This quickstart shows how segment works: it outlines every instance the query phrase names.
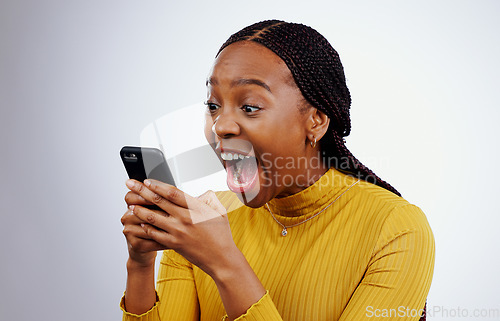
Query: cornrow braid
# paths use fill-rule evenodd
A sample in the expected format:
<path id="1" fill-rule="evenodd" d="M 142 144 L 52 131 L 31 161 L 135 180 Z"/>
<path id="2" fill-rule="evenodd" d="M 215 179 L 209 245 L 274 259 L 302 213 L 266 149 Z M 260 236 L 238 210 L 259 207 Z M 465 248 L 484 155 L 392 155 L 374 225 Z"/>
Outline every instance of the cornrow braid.
<path id="1" fill-rule="evenodd" d="M 329 167 L 334 167 L 350 175 L 373 183 L 401 196 L 397 190 L 379 177 L 371 170 L 360 162 L 348 149 L 345 145 L 343 137 L 349 136 L 351 128 L 350 114 L 351 96 L 347 87 L 343 67 L 338 54 L 328 41 L 314 29 L 303 24 L 289 23 L 278 20 L 268 20 L 253 24 L 232 35 L 221 47 L 217 55 L 226 47 L 235 42 L 242 41 L 254 41 L 270 49 L 284 61 L 291 72 L 296 83 L 305 99 L 314 107 L 325 113 L 331 119 L 327 132 L 319 142 L 323 158 Z M 333 159 L 334 164 L 330 165 Z"/>

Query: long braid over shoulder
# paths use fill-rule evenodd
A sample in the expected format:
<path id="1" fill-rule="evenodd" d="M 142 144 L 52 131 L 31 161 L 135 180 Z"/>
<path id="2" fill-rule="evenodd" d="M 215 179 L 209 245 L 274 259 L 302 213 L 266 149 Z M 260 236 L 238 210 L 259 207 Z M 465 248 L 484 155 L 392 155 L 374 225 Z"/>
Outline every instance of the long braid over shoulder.
<path id="1" fill-rule="evenodd" d="M 372 171 L 361 163 L 346 147 L 343 138 L 350 134 L 351 127 L 350 114 L 351 96 L 347 87 L 343 67 L 338 54 L 328 41 L 314 29 L 303 24 L 289 23 L 277 20 L 268 20 L 251 25 L 232 35 L 222 46 L 217 55 L 226 47 L 237 41 L 254 41 L 270 49 L 284 61 L 290 70 L 297 85 L 305 99 L 314 107 L 323 112 L 330 118 L 330 124 L 327 132 L 319 142 L 323 159 L 329 167 L 334 167 L 348 174 L 373 183 L 386 189 L 400 196 L 399 192 L 388 183 L 381 179 Z"/>

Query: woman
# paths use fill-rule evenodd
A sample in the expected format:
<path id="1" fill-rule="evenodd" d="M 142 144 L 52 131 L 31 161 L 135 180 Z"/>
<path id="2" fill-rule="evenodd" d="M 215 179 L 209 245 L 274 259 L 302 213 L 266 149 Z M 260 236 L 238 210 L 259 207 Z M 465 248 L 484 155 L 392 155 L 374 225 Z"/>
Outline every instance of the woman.
<path id="1" fill-rule="evenodd" d="M 210 191 L 195 199 L 174 187 L 152 180 L 126 182 L 131 191 L 125 196 L 129 209 L 122 219 L 129 250 L 127 289 L 121 303 L 125 320 L 358 320 L 381 317 L 385 319 L 419 320 L 431 282 L 434 260 L 434 239 L 426 218 L 419 208 L 402 199 L 396 190 L 359 162 L 344 145 L 343 137 L 350 133 L 350 97 L 339 56 L 325 38 L 310 27 L 273 20 L 254 24 L 231 36 L 219 52 L 207 81 L 208 94 L 206 136 L 226 168 L 229 191 L 216 194 Z M 154 263 L 157 250 L 164 250 L 159 271 L 157 293 L 154 284 Z M 150 210 L 143 206 L 155 204 L 162 210 Z"/>

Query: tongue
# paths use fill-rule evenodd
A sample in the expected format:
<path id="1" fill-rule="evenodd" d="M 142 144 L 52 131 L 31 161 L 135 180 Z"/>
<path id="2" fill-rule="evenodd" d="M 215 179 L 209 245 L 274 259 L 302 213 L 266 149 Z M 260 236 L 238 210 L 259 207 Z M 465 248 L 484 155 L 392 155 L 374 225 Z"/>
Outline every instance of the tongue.
<path id="1" fill-rule="evenodd" d="M 228 167 L 228 186 L 232 189 L 244 189 L 252 184 L 255 179 L 257 172 L 257 165 L 256 158 L 251 157 L 249 158 L 245 158 L 242 160 L 235 161 L 231 161 L 232 164 Z"/>
<path id="2" fill-rule="evenodd" d="M 236 162 L 234 166 L 234 174 L 235 182 L 239 183 L 240 184 L 244 184 L 249 181 L 253 176 L 255 168 L 256 169 L 252 164 L 253 158 L 246 158 L 244 159 Z"/>

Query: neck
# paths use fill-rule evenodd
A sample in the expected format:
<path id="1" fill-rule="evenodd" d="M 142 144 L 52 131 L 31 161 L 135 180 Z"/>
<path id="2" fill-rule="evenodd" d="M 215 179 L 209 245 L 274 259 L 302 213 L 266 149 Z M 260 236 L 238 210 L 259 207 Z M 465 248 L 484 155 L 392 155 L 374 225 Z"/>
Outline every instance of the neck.
<path id="1" fill-rule="evenodd" d="M 272 213 L 279 219 L 279 217 L 297 217 L 305 215 L 309 216 L 315 213 L 320 209 L 324 208 L 356 182 L 356 178 L 342 173 L 332 167 L 312 185 L 305 189 L 293 195 L 286 197 L 272 199 L 267 203 Z M 293 222 L 287 222 L 281 221 L 286 225 Z"/>
<path id="2" fill-rule="evenodd" d="M 294 184 L 285 189 L 275 197 L 277 198 L 281 198 L 289 196 L 298 193 L 312 185 L 317 181 L 327 172 L 329 168 L 324 164 L 318 155 L 317 157 L 310 158 L 306 165 L 305 169 L 297 169 L 297 172 L 294 176 Z"/>

